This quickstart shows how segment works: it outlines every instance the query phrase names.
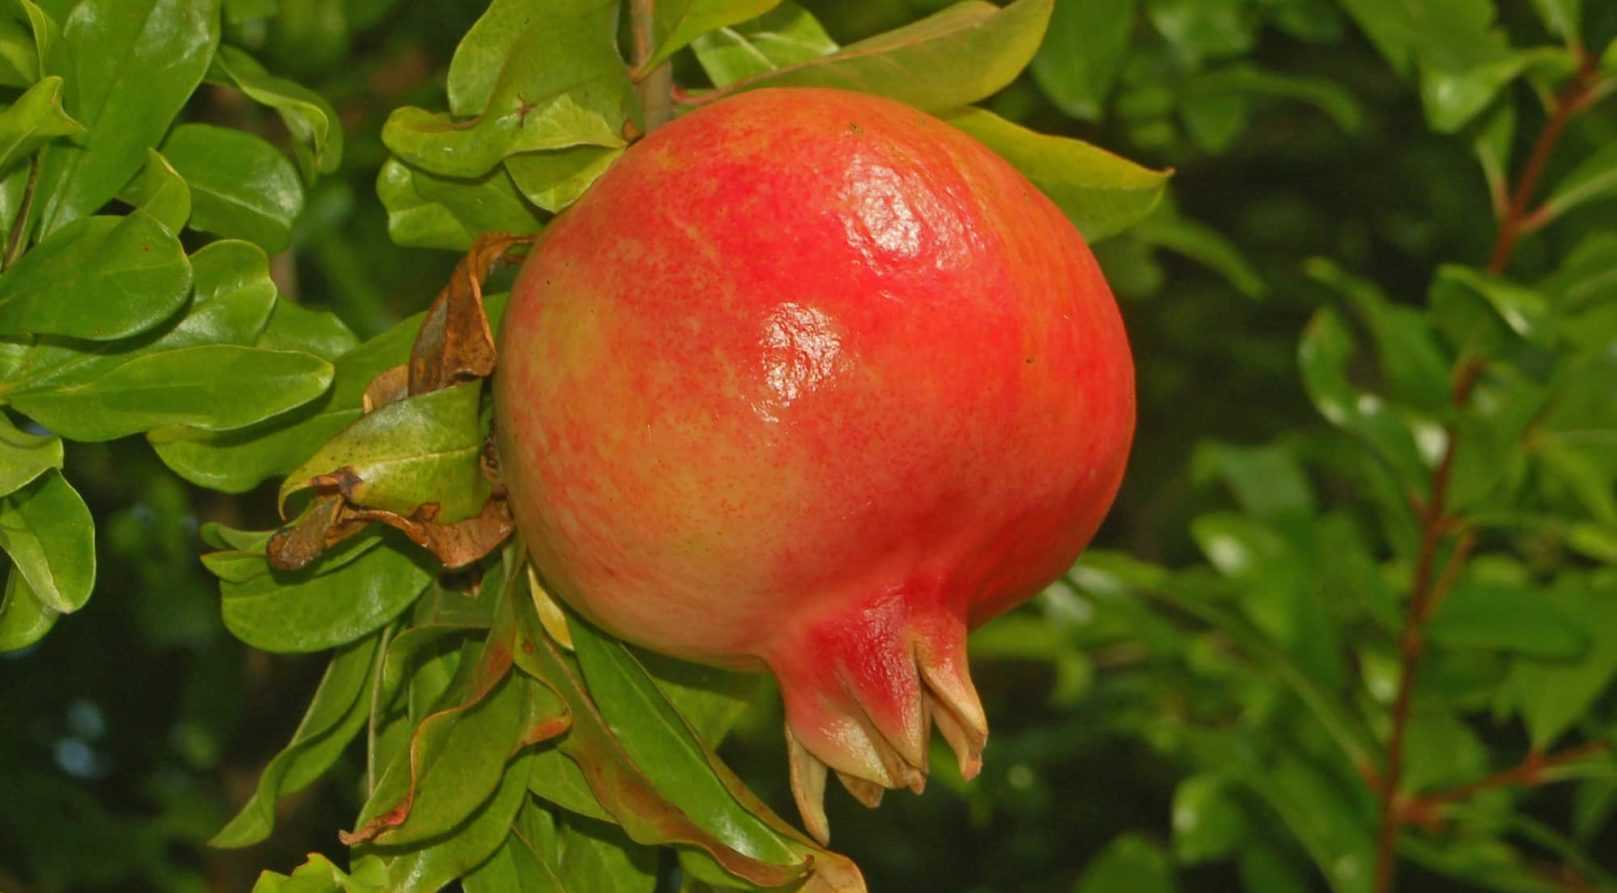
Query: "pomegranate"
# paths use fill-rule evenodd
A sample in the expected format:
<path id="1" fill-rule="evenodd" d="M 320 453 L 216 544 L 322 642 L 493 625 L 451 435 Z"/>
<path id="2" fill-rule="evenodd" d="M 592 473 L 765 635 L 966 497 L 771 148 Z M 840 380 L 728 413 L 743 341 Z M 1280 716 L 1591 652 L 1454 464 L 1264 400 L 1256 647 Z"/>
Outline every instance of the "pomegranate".
<path id="1" fill-rule="evenodd" d="M 933 722 L 955 751 L 965 777 L 977 773 L 988 724 L 967 667 L 966 631 L 1031 596 L 1066 569 L 1093 535 L 1120 484 L 1134 424 L 1133 368 L 1118 308 L 1084 240 L 1062 213 L 1006 162 L 949 125 L 894 101 L 830 89 L 772 89 L 741 94 L 702 108 L 647 136 L 548 228 L 520 273 L 501 336 L 495 398 L 502 462 L 518 527 L 546 584 L 584 615 L 621 637 L 669 655 L 720 666 L 772 670 L 784 695 L 793 787 L 808 830 L 826 840 L 823 794 L 829 766 L 856 796 L 873 806 L 885 788 L 922 788 Z"/>

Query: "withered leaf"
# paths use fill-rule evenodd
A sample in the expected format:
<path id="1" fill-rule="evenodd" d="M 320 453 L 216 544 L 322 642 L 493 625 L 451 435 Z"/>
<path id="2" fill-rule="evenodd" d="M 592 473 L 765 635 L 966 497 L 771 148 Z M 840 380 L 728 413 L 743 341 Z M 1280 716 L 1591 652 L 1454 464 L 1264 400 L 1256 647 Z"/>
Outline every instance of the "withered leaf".
<path id="1" fill-rule="evenodd" d="M 408 389 L 410 394 L 420 394 L 446 387 L 459 382 L 491 375 L 496 361 L 496 349 L 483 301 L 482 284 L 494 265 L 503 259 L 512 248 L 531 244 L 532 237 L 485 233 L 458 264 L 449 282 L 436 298 L 422 324 L 410 358 Z"/>

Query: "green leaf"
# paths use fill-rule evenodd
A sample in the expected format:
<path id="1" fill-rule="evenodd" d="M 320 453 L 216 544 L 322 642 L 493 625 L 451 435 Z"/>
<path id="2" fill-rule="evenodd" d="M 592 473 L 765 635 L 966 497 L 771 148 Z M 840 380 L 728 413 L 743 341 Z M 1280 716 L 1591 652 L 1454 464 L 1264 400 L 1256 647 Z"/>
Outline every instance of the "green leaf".
<path id="1" fill-rule="evenodd" d="M 369 683 L 379 670 L 379 633 L 340 648 L 331 660 L 293 736 L 260 773 L 255 791 L 234 818 L 209 841 L 210 846 L 236 849 L 264 841 L 274 828 L 276 800 L 299 791 L 321 777 L 338 759 L 369 718 Z"/>
<path id="2" fill-rule="evenodd" d="M 137 355 L 89 382 L 22 390 L 12 395 L 12 404 L 47 427 L 71 439 L 94 441 L 107 440 L 171 425 L 184 425 L 211 431 L 223 431 L 246 427 L 307 403 L 324 393 L 332 381 L 332 365 L 310 354 L 227 345 L 204 345 Z"/>
<path id="3" fill-rule="evenodd" d="M 9 18 L 0 18 L 0 86 L 20 88 L 26 88 L 39 79 L 39 60 L 32 36 L 24 24 Z"/>
<path id="4" fill-rule="evenodd" d="M 929 17 L 848 46 L 834 53 L 736 82 L 709 96 L 715 98 L 742 90 L 763 87 L 809 86 L 838 88 L 882 95 L 931 112 L 951 109 L 984 99 L 1008 85 L 1035 56 L 1051 14 L 1054 0 L 1018 0 L 1001 9 L 981 0 L 963 0 Z"/>
<path id="5" fill-rule="evenodd" d="M 90 597 L 95 578 L 94 519 L 82 498 L 56 469 L 49 469 L 28 485 L 0 501 L 0 547 L 12 558 L 12 571 L 41 605 L 57 613 L 70 613 L 82 607 Z"/>
<path id="6" fill-rule="evenodd" d="M 592 695 L 617 738 L 635 764 L 641 767 L 661 792 L 735 851 L 778 866 L 796 863 L 795 855 L 769 827 L 741 806 L 712 770 L 702 743 L 628 649 L 579 619 L 570 621 L 575 651 Z"/>
<path id="7" fill-rule="evenodd" d="M 489 490 L 479 465 L 485 435 L 479 421 L 482 381 L 472 381 L 444 389 L 401 399 L 358 419 L 289 476 L 278 494 L 283 510 L 290 496 L 308 487 L 312 477 L 345 469 L 357 479 L 347 496 L 356 504 L 406 514 L 429 502 L 440 504 L 439 523 L 451 523 L 476 514 L 487 500 Z"/>
<path id="8" fill-rule="evenodd" d="M 1044 41 L 1032 62 L 1031 71 L 1036 82 L 1057 107 L 1070 116 L 1084 120 L 1096 120 L 1127 55 L 1135 25 L 1136 0 L 1056 0 Z"/>
<path id="9" fill-rule="evenodd" d="M 639 767 L 618 737 L 619 727 L 609 725 L 568 660 L 561 656 L 540 627 L 531 605 L 522 600 L 522 639 L 514 653 L 518 666 L 560 694 L 572 712 L 573 726 L 557 746 L 585 770 L 585 775 L 600 804 L 618 820 L 633 840 L 643 844 L 679 843 L 693 848 L 712 860 L 688 861 L 683 864 L 722 878 L 716 864 L 734 876 L 766 887 L 781 886 L 801 879 L 812 858 L 817 871 L 830 875 L 855 871 L 840 857 L 811 845 L 781 822 L 709 753 L 705 773 L 717 774 L 739 807 L 767 824 L 794 855 L 793 865 L 775 865 L 739 852 L 715 836 L 722 833 L 733 837 L 744 829 L 711 829 L 699 822 L 714 816 L 694 816 L 666 798 L 645 773 L 678 771 L 673 766 Z M 665 741 L 675 757 L 694 739 L 687 730 L 684 737 Z"/>
<path id="10" fill-rule="evenodd" d="M 1267 285 L 1257 270 L 1243 255 L 1234 243 L 1212 227 L 1179 214 L 1172 202 L 1164 202 L 1132 230 L 1132 235 L 1147 244 L 1167 249 L 1197 262 L 1220 275 L 1239 292 L 1249 298 L 1261 298 L 1267 292 Z"/>
<path id="11" fill-rule="evenodd" d="M 515 185 L 530 202 L 552 213 L 558 213 L 578 199 L 623 153 L 625 149 L 590 146 L 579 146 L 570 148 L 513 155 L 505 159 L 505 167 Z"/>
<path id="12" fill-rule="evenodd" d="M 1456 287 L 1470 290 L 1489 304 L 1508 327 L 1519 335 L 1532 341 L 1543 343 L 1552 335 L 1550 301 L 1540 292 L 1460 265 L 1446 264 L 1439 268 L 1435 287 Z"/>
<path id="13" fill-rule="evenodd" d="M 91 214 L 115 196 L 144 163 L 146 149 L 154 148 L 202 79 L 219 40 L 219 0 L 79 0 L 63 24 L 61 37 L 47 58 L 48 72 L 66 77 L 66 111 L 89 128 L 81 146 L 54 146 L 47 154 L 37 193 L 44 198 L 38 231 L 45 236 Z"/>
<path id="14" fill-rule="evenodd" d="M 623 129 L 633 103 L 632 86 L 616 45 L 616 0 L 593 0 L 584 8 L 560 11 L 527 29 L 512 47 L 485 109 L 475 120 L 466 121 L 412 107 L 400 108 L 391 114 L 383 128 L 383 141 L 392 152 L 411 165 L 446 177 L 482 177 L 511 154 L 580 145 L 623 146 Z"/>
<path id="15" fill-rule="evenodd" d="M 43 63 L 50 58 L 50 53 L 60 35 L 60 29 L 55 19 L 34 0 L 15 0 L 15 5 L 21 9 L 28 23 L 30 32 L 34 43 L 36 67 L 32 73 L 33 79 L 44 77 L 46 73 Z"/>
<path id="16" fill-rule="evenodd" d="M 252 893 L 377 893 L 386 881 L 385 869 L 381 861 L 374 857 L 365 857 L 356 861 L 351 875 L 338 868 L 323 855 L 311 852 L 305 862 L 288 876 L 266 871 L 260 874 L 252 889 Z"/>
<path id="17" fill-rule="evenodd" d="M 193 190 L 192 226 L 198 230 L 254 242 L 273 254 L 289 245 L 292 225 L 303 206 L 303 189 L 297 173 L 290 161 L 264 139 L 239 130 L 200 124 L 186 124 L 175 128 L 164 144 L 164 154 Z"/>
<path id="18" fill-rule="evenodd" d="M 269 477 L 286 474 L 311 457 L 320 447 L 362 416 L 363 391 L 378 374 L 406 362 L 424 314 L 416 314 L 356 348 L 345 348 L 353 343 L 353 334 L 329 313 L 311 311 L 281 300 L 259 346 L 292 347 L 330 357 L 336 354 L 334 385 L 324 396 L 288 415 L 254 427 L 221 434 L 182 428 L 154 432 L 151 438 L 161 458 L 180 475 L 200 485 L 229 492 L 245 492 Z M 486 308 L 495 326 L 503 313 L 508 294 L 485 295 Z"/>
<path id="19" fill-rule="evenodd" d="M 182 306 L 190 290 L 192 273 L 179 241 L 154 218 L 138 213 L 122 217 L 92 217 L 75 221 L 29 251 L 0 281 L 0 336 L 58 335 L 93 340 L 109 340 L 133 335 L 155 326 Z"/>
<path id="20" fill-rule="evenodd" d="M 1076 893 L 1174 893 L 1176 887 L 1170 862 L 1158 846 L 1142 836 L 1126 834 L 1114 840 L 1086 866 L 1075 888 Z"/>
<path id="21" fill-rule="evenodd" d="M 535 755 L 535 762 L 529 777 L 529 790 L 537 796 L 581 816 L 609 822 L 613 819 L 600 805 L 578 765 L 555 747 L 542 747 Z"/>
<path id="22" fill-rule="evenodd" d="M 1350 275 L 1329 261 L 1317 258 L 1305 264 L 1305 271 L 1312 279 L 1337 290 L 1362 317 L 1376 343 L 1382 383 L 1391 396 L 1412 406 L 1429 411 L 1439 410 L 1450 404 L 1450 364 L 1425 318 L 1418 310 L 1393 304 L 1372 282 Z"/>
<path id="23" fill-rule="evenodd" d="M 1449 647 L 1507 650 L 1544 658 L 1574 658 L 1586 649 L 1588 640 L 1579 627 L 1543 598 L 1539 590 L 1478 583 L 1458 586 L 1444 599 L 1428 626 L 1430 640 Z"/>
<path id="24" fill-rule="evenodd" d="M 78 137 L 86 133 L 86 128 L 66 113 L 62 106 L 62 77 L 50 76 L 33 85 L 12 104 L 0 111 L 0 172 L 4 172 L 22 161 L 47 142 L 60 137 Z"/>
<path id="25" fill-rule="evenodd" d="M 1248 52 L 1255 43 L 1258 23 L 1255 6 L 1240 0 L 1148 0 L 1147 15 L 1156 29 L 1178 53 L 1193 64 L 1205 59 L 1235 56 Z"/>
<path id="26" fill-rule="evenodd" d="M 1211 72 L 1201 73 L 1188 82 L 1180 109 L 1192 131 L 1197 120 L 1192 113 L 1198 108 L 1215 106 L 1225 98 L 1263 97 L 1307 102 L 1326 113 L 1339 128 L 1350 134 L 1358 132 L 1363 122 L 1363 113 L 1355 96 L 1332 80 L 1267 71 L 1246 63 L 1235 63 Z M 1221 152 L 1229 141 L 1215 139 L 1208 149 Z M 1244 129 L 1246 118 L 1243 106 L 1235 130 Z"/>
<path id="27" fill-rule="evenodd" d="M 1582 0 L 1533 0 L 1533 6 L 1551 33 L 1564 39 L 1574 46 L 1580 42 Z"/>
<path id="28" fill-rule="evenodd" d="M 670 58 L 675 53 L 706 33 L 762 15 L 778 4 L 781 0 L 665 0 L 656 4 L 653 24 L 656 49 L 641 69 L 648 71 Z"/>
<path id="29" fill-rule="evenodd" d="M 497 851 L 486 861 L 461 880 L 464 893 L 567 893 L 567 888 L 551 866 L 539 858 L 535 850 L 526 843 L 515 829 Z M 521 807 L 523 812 L 534 808 L 530 801 Z"/>
<path id="30" fill-rule="evenodd" d="M 1036 133 L 981 109 L 967 108 L 947 114 L 945 120 L 975 137 L 1010 162 L 1056 203 L 1089 241 L 1094 242 L 1120 232 L 1147 217 L 1163 197 L 1168 174 L 1152 171 L 1082 141 Z"/>
<path id="31" fill-rule="evenodd" d="M 750 21 L 714 30 L 697 38 L 691 45 L 700 64 L 716 87 L 723 87 L 735 82 L 810 61 L 837 51 L 838 46 L 812 14 L 795 3 L 785 0 L 763 15 Z"/>
<path id="32" fill-rule="evenodd" d="M 9 495 L 33 481 L 48 470 L 61 468 L 64 460 L 62 442 L 59 438 L 48 435 L 36 435 L 16 428 L 4 413 L 0 413 L 0 496 Z"/>
<path id="33" fill-rule="evenodd" d="M 432 573 L 414 557 L 390 546 L 379 536 L 365 536 L 337 546 L 308 568 L 292 573 L 272 572 L 263 556 L 253 556 L 262 563 L 262 573 L 242 579 L 221 581 L 224 624 L 241 640 L 263 650 L 281 653 L 314 652 L 346 644 L 377 630 L 408 607 L 432 581 Z"/>
<path id="34" fill-rule="evenodd" d="M 543 224 L 537 212 L 524 201 L 507 170 L 529 172 L 528 164 L 535 164 L 543 172 L 556 166 L 543 161 L 529 162 L 521 160 L 539 157 L 532 153 L 514 155 L 507 159 L 507 169 L 497 169 L 475 180 L 435 176 L 391 157 L 383 166 L 377 179 L 377 193 L 388 213 L 388 235 L 398 245 L 466 251 L 480 234 L 490 232 L 526 234 L 538 231 Z M 529 200 L 556 201 L 572 187 L 534 177 L 530 182 L 536 189 Z M 578 147 L 543 153 L 565 159 L 589 158 L 595 147 Z M 576 170 L 562 177 L 579 175 Z"/>
<path id="35" fill-rule="evenodd" d="M 243 242 L 223 241 L 205 246 L 190 259 L 195 283 L 194 297 L 187 312 L 164 330 L 119 342 L 82 342 L 63 339 L 40 339 L 23 353 L 14 369 L 4 377 L 7 390 L 34 392 L 89 383 L 136 357 L 203 344 L 253 344 L 275 305 L 277 293 L 269 277 L 267 256 L 255 246 Z"/>
<path id="36" fill-rule="evenodd" d="M 461 39 L 450 63 L 446 84 L 450 113 L 460 117 L 476 117 L 487 108 L 514 48 L 522 37 L 559 6 L 568 14 L 577 14 L 591 5 L 591 0 L 563 0 L 541 4 L 528 0 L 491 0 L 485 11 Z"/>
<path id="37" fill-rule="evenodd" d="M 1313 489 L 1294 451 L 1281 446 L 1248 447 L 1212 442 L 1197 445 L 1191 462 L 1192 476 L 1199 483 L 1216 476 L 1222 478 L 1238 501 L 1243 511 L 1260 519 L 1271 520 L 1311 518 L 1317 510 Z"/>
<path id="38" fill-rule="evenodd" d="M 13 570 L 8 575 L 3 593 L 0 593 L 0 653 L 20 650 L 36 643 L 52 628 L 61 615 L 41 602 L 34 594 L 21 574 Z"/>
<path id="39" fill-rule="evenodd" d="M 526 779 L 533 758 L 526 752 L 507 768 L 496 793 L 455 833 L 419 849 L 397 856 L 388 863 L 388 890 L 392 893 L 434 893 L 473 870 L 499 849 L 527 797 Z"/>
<path id="40" fill-rule="evenodd" d="M 295 350 L 313 354 L 329 361 L 335 361 L 356 347 L 358 340 L 352 331 L 340 318 L 330 311 L 309 309 L 286 299 L 276 302 L 274 312 L 255 346 L 277 350 Z"/>
<path id="41" fill-rule="evenodd" d="M 559 833 L 557 837 L 558 860 L 557 873 L 568 889 L 574 891 L 609 890 L 627 893 L 651 893 L 657 887 L 657 867 L 656 850 L 636 845 L 615 827 L 611 825 L 568 817 L 558 817 Z"/>
<path id="42" fill-rule="evenodd" d="M 170 233 L 177 236 L 191 217 L 191 195 L 189 186 L 164 156 L 156 150 L 147 150 L 147 160 L 142 172 L 123 189 L 119 198 L 157 221 Z"/>
<path id="43" fill-rule="evenodd" d="M 1175 790 L 1172 807 L 1173 846 L 1176 857 L 1182 863 L 1191 864 L 1226 858 L 1240 847 L 1248 832 L 1246 816 L 1224 779 L 1216 775 L 1203 774 L 1192 776 L 1181 782 Z"/>
<path id="44" fill-rule="evenodd" d="M 1495 215 L 1504 213 L 1509 200 L 1510 182 L 1510 162 L 1516 130 L 1515 103 L 1501 101 L 1478 128 L 1472 147 L 1482 169 L 1495 205 Z"/>
<path id="45" fill-rule="evenodd" d="M 1347 376 L 1347 367 L 1354 350 L 1353 339 L 1345 323 L 1335 311 L 1322 308 L 1311 320 L 1299 345 L 1299 359 L 1305 388 L 1320 414 L 1331 423 L 1363 439 L 1396 476 L 1402 488 L 1420 485 L 1427 476 L 1426 466 L 1409 429 L 1384 401 L 1353 386 Z"/>
<path id="46" fill-rule="evenodd" d="M 222 46 L 215 57 L 209 77 L 233 85 L 251 99 L 276 111 L 294 139 L 294 156 L 306 180 L 312 181 L 315 173 L 335 173 L 340 163 L 344 145 L 344 136 L 340 121 L 330 103 L 318 94 L 294 82 L 271 75 L 250 55 L 236 47 Z"/>
<path id="47" fill-rule="evenodd" d="M 1531 217 L 1541 223 L 1553 220 L 1573 209 L 1589 203 L 1605 200 L 1617 194 L 1617 142 L 1606 145 L 1586 158 L 1556 184 L 1550 196 Z"/>
<path id="48" fill-rule="evenodd" d="M 1576 661 L 1546 661 L 1518 660 L 1502 688 L 1501 695 L 1515 705 L 1527 725 L 1534 749 L 1542 753 L 1576 723 L 1617 677 L 1617 592 L 1610 588 L 1584 588 L 1571 584 L 1540 595 L 1560 610 L 1564 616 L 1577 618 L 1579 626 L 1590 636 L 1590 648 Z"/>

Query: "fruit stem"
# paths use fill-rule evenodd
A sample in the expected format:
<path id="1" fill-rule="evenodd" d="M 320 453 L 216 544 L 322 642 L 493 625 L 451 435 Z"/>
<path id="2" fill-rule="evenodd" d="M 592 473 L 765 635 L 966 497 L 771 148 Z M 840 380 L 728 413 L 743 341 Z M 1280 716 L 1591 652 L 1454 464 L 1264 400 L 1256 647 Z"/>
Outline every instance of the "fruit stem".
<path id="1" fill-rule="evenodd" d="M 654 51 L 655 0 L 630 0 L 631 29 L 633 40 L 633 71 L 636 78 L 636 89 L 642 105 L 646 133 L 667 122 L 671 118 L 673 84 L 671 66 L 665 63 L 648 72 L 644 70 Z"/>

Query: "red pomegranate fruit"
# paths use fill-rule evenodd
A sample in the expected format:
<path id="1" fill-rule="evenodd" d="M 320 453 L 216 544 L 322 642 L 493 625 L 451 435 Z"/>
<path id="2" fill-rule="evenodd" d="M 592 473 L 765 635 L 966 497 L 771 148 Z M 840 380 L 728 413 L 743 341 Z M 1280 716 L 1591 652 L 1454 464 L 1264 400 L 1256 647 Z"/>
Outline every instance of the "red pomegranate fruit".
<path id="1" fill-rule="evenodd" d="M 1034 594 L 1067 569 L 1095 532 L 1120 483 L 1134 425 L 1133 365 L 1117 306 L 1083 238 L 1057 208 L 1010 165 L 962 132 L 913 108 L 871 96 L 819 88 L 745 92 L 689 114 L 640 141 L 544 233 L 520 274 L 501 335 L 495 397 L 502 463 L 519 529 L 546 585 L 588 618 L 625 639 L 693 662 L 773 671 L 784 695 L 793 787 L 807 828 L 824 841 L 826 766 L 872 806 L 885 788 L 923 786 L 932 723 L 951 745 L 967 778 L 977 773 L 988 724 L 967 669 L 966 631 Z"/>

